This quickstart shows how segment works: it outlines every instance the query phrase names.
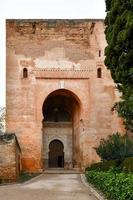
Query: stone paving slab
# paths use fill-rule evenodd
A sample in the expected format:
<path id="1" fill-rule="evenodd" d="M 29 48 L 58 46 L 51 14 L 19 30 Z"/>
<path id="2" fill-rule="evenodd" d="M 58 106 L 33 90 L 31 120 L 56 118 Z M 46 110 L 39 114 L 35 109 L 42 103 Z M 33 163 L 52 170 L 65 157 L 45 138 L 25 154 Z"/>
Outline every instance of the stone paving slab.
<path id="1" fill-rule="evenodd" d="M 0 200 L 97 200 L 97 199 L 89 189 L 82 183 L 81 179 L 80 174 L 42 174 L 42 176 L 36 177 L 38 178 L 32 180 L 29 182 L 23 184 L 19 184 L 3 186 L 0 187 Z"/>

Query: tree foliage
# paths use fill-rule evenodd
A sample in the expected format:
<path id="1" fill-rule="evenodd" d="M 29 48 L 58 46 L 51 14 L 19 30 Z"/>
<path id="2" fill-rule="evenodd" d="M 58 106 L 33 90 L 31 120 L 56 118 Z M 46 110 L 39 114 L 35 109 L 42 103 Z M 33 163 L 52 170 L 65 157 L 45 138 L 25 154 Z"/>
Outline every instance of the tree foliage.
<path id="1" fill-rule="evenodd" d="M 106 4 L 106 8 L 107 14 L 105 21 L 106 28 L 105 31 L 106 38 L 108 45 L 105 50 L 105 65 L 110 69 L 112 77 L 116 83 L 118 88 L 122 94 L 122 100 L 119 104 L 118 102 L 116 107 L 119 114 L 121 116 L 125 118 L 125 123 L 128 129 L 132 130 L 133 132 L 133 0 L 105 0 Z"/>
<path id="2" fill-rule="evenodd" d="M 110 136 L 106 139 L 102 139 L 99 146 L 96 148 L 95 148 L 97 153 L 101 158 L 103 161 L 119 159 L 122 160 L 127 157 L 133 156 L 133 141 L 126 135 L 122 136 L 118 133 L 117 133 Z"/>
<path id="3" fill-rule="evenodd" d="M 0 131 L 3 132 L 5 131 L 5 107 L 0 107 Z"/>

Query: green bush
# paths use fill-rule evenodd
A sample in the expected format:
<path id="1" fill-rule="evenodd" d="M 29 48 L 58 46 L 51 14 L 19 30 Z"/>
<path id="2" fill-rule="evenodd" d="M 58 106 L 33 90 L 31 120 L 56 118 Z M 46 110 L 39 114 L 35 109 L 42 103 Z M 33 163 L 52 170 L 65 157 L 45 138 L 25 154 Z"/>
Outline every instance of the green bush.
<path id="1" fill-rule="evenodd" d="M 106 139 L 102 139 L 99 146 L 96 148 L 95 148 L 97 153 L 101 158 L 103 161 L 119 159 L 119 160 L 123 160 L 127 157 L 129 157 L 133 156 L 133 140 L 132 140 L 126 135 L 122 136 L 118 133 L 117 133 L 110 136 Z"/>
<path id="2" fill-rule="evenodd" d="M 22 183 L 31 179 L 39 175 L 41 173 L 33 173 L 22 171 L 17 181 L 21 183 Z"/>
<path id="3" fill-rule="evenodd" d="M 133 172 L 133 157 L 129 157 L 127 158 L 126 158 L 123 162 L 121 166 L 122 166 L 123 171 L 132 172 Z"/>
<path id="4" fill-rule="evenodd" d="M 100 162 L 92 164 L 91 166 L 86 168 L 86 171 L 94 170 L 99 171 L 107 171 L 113 168 L 116 168 L 120 166 L 121 162 L 120 160 L 109 160 L 111 161 Z"/>
<path id="5" fill-rule="evenodd" d="M 133 174 L 129 173 L 114 173 L 110 171 L 106 172 L 100 172 L 92 170 L 93 171 L 86 171 L 86 175 L 88 182 L 89 182 L 95 186 L 104 193 L 106 197 L 110 200 L 133 200 Z"/>

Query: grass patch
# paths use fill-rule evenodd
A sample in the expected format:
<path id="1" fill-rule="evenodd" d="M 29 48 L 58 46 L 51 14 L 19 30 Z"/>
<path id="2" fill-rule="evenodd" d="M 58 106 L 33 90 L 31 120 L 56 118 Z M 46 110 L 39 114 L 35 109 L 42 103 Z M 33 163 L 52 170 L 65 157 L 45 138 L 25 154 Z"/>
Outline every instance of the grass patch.
<path id="1" fill-rule="evenodd" d="M 19 177 L 17 182 L 22 183 L 27 181 L 39 175 L 41 173 L 32 173 L 26 172 L 22 172 L 20 176 Z"/>

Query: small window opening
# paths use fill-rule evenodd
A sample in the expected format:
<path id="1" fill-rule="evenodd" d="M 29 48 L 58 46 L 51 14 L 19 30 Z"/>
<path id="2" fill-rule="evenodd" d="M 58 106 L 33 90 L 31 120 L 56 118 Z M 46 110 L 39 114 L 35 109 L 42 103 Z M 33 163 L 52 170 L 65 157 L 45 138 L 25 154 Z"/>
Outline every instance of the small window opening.
<path id="1" fill-rule="evenodd" d="M 27 68 L 24 68 L 23 71 L 23 78 L 28 78 L 28 72 Z"/>
<path id="2" fill-rule="evenodd" d="M 101 57 L 101 50 L 99 50 L 99 57 Z"/>
<path id="3" fill-rule="evenodd" d="M 35 34 L 36 30 L 36 23 L 33 23 L 32 25 L 32 29 L 33 29 L 32 33 Z"/>
<path id="4" fill-rule="evenodd" d="M 99 68 L 97 70 L 97 78 L 102 78 L 102 70 L 103 69 Z"/>

